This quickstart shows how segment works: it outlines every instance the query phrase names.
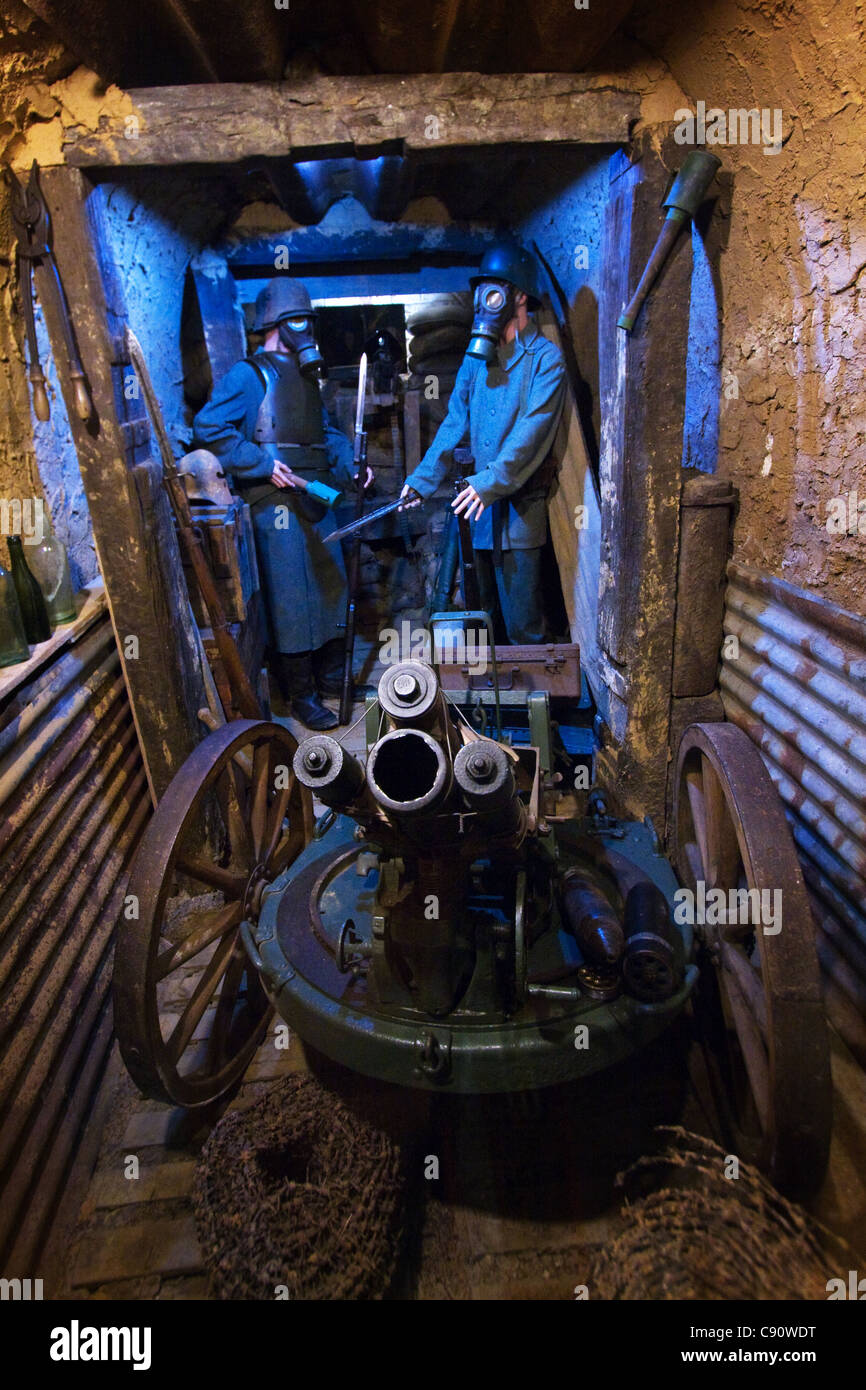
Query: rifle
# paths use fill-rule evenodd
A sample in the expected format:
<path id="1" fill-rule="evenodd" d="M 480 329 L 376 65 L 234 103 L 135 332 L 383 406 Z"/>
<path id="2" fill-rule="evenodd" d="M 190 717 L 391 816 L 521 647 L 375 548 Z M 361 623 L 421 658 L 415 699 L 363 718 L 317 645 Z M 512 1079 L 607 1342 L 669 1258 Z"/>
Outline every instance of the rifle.
<path id="1" fill-rule="evenodd" d="M 142 388 L 142 392 L 160 452 L 164 485 L 205 607 L 209 616 L 215 642 L 240 714 L 244 718 L 262 720 L 262 707 L 252 687 L 236 643 L 230 632 L 224 609 L 205 555 L 198 528 L 194 525 L 185 488 L 178 472 L 158 402 L 140 344 L 131 329 L 127 328 L 126 335 L 130 359 Z"/>
<path id="2" fill-rule="evenodd" d="M 356 600 L 360 579 L 360 538 L 355 534 L 349 554 L 343 678 L 339 714 L 340 724 L 349 724 L 353 702 L 353 657 L 355 633 Z M 367 356 L 363 353 L 360 361 L 354 437 L 354 464 L 356 472 L 355 521 L 360 521 L 363 514 L 363 501 L 366 476 L 367 436 L 364 425 L 367 367 Z"/>
<path id="3" fill-rule="evenodd" d="M 464 611 L 477 611 L 481 609 L 480 590 L 474 556 L 474 551 L 469 520 L 464 511 L 457 516 L 461 573 L 461 588 Z M 461 470 L 468 472 L 475 462 L 470 449 L 457 447 L 453 450 L 454 461 Z M 454 488 L 455 499 L 466 486 L 465 476 L 460 476 L 455 479 Z"/>

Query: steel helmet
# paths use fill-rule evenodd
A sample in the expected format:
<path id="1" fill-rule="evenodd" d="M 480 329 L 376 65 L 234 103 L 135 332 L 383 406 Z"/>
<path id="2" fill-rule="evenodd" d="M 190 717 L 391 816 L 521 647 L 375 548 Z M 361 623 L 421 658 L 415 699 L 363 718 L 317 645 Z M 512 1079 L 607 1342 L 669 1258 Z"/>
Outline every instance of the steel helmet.
<path id="1" fill-rule="evenodd" d="M 541 302 L 538 289 L 536 260 L 527 250 L 512 243 L 500 242 L 490 247 L 484 254 L 478 273 L 469 280 L 472 289 L 485 280 L 505 280 L 527 294 L 529 310 L 537 309 Z"/>
<path id="2" fill-rule="evenodd" d="M 284 318 L 303 315 L 313 316 L 314 312 L 308 291 L 300 281 L 287 277 L 278 277 L 271 280 L 257 297 L 253 330 L 257 332 L 274 327 Z"/>
<path id="3" fill-rule="evenodd" d="M 220 463 L 216 456 L 206 449 L 197 449 L 184 455 L 179 464 L 179 471 L 190 501 L 197 501 L 219 506 L 231 505 L 232 495 Z"/>

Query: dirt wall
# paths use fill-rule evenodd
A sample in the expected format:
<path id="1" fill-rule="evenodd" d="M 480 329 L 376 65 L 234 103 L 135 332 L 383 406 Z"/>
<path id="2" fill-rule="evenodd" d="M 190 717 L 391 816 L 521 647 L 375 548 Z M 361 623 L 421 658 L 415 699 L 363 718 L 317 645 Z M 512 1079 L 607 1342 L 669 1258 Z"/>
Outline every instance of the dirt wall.
<path id="1" fill-rule="evenodd" d="M 0 183 L 0 498 L 42 497 L 43 493 L 35 458 L 28 390 L 22 362 L 22 328 L 17 310 L 18 300 L 15 267 L 15 236 L 10 213 L 10 201 L 6 183 Z M 28 11 L 11 0 L 0 17 L 0 158 L 8 158 L 14 145 L 42 102 L 41 90 L 46 83 L 60 78 L 76 65 L 58 44 L 52 42 L 44 26 Z M 0 553 L 0 562 L 5 561 L 5 546 Z"/>
<path id="2" fill-rule="evenodd" d="M 736 557 L 861 613 L 866 610 L 866 182 L 862 174 L 866 132 L 866 12 L 852 0 L 811 0 L 805 5 L 780 0 L 695 0 L 686 22 L 676 10 L 643 0 L 625 24 L 634 49 L 613 42 L 598 61 L 623 73 L 661 59 L 697 116 L 697 102 L 726 111 L 753 108 L 769 113 L 768 132 L 780 121 L 781 150 L 764 154 L 764 143 L 710 145 L 733 176 L 732 212 L 722 264 L 722 376 L 718 470 L 739 487 L 741 503 L 735 534 Z M 643 103 L 654 120 L 676 120 L 669 96 L 659 84 Z"/>

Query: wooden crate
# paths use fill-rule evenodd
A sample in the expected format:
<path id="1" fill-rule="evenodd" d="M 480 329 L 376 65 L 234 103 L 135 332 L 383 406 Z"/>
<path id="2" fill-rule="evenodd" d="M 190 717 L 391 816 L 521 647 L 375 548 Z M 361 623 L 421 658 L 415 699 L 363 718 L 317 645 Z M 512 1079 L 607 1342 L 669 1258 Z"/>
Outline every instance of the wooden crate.
<path id="1" fill-rule="evenodd" d="M 581 692 L 580 653 L 578 644 L 552 644 L 495 646 L 495 656 L 500 690 L 529 691 L 544 690 L 552 697 L 579 699 Z M 444 661 L 439 664 L 442 688 L 449 691 L 492 690 L 494 686 L 492 670 L 474 674 L 469 663 L 449 663 Z"/>
<path id="2" fill-rule="evenodd" d="M 251 517 L 248 505 L 235 498 L 230 505 L 224 507 L 198 502 L 191 503 L 192 520 L 200 528 L 205 552 L 228 620 L 233 623 L 244 622 L 250 598 L 260 589 Z M 203 607 L 197 585 L 184 556 L 184 568 L 196 622 L 203 629 L 209 625 L 209 617 Z"/>

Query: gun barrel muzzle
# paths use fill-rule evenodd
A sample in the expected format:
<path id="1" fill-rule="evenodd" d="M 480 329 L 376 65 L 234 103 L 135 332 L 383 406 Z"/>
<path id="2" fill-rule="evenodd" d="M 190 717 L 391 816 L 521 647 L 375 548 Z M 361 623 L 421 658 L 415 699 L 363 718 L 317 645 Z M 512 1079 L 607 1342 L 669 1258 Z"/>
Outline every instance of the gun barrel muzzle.
<path id="1" fill-rule="evenodd" d="M 415 728 L 399 728 L 385 735 L 371 750 L 367 765 L 367 783 L 374 798 L 385 811 L 396 816 L 410 816 L 437 811 L 445 803 L 452 788 L 451 764 L 446 751 L 430 734 Z"/>

